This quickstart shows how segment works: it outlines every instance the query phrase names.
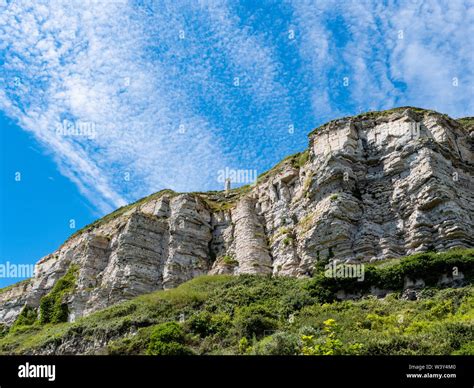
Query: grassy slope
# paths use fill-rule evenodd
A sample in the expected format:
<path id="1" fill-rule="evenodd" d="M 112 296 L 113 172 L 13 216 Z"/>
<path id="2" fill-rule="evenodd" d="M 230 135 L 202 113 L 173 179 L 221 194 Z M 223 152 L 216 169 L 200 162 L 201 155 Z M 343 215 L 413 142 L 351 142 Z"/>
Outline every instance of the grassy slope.
<path id="1" fill-rule="evenodd" d="M 469 128 L 474 126 L 474 117 L 466 117 L 462 118 L 459 118 L 455 120 L 457 121 L 466 127 L 470 127 Z"/>
<path id="2" fill-rule="evenodd" d="M 398 291 L 381 300 L 368 296 L 357 301 L 325 302 L 326 295 L 320 293 L 320 285 L 327 286 L 327 278 L 296 279 L 279 277 L 275 278 L 247 275 L 238 277 L 226 276 L 203 276 L 190 281 L 175 289 L 148 294 L 103 310 L 72 323 L 20 326 L 0 339 L 0 352 L 5 354 L 28 352 L 33 348 L 60 341 L 65 338 L 81 337 L 81 342 L 93 341 L 98 338 L 112 338 L 104 352 L 123 354 L 145 354 L 150 344 L 150 335 L 165 322 L 184 320 L 180 325 L 185 339 L 183 346 L 197 354 L 301 354 L 309 350 L 327 353 L 396 354 L 474 354 L 474 290 L 472 286 L 453 289 L 426 288 L 422 293 L 422 298 L 416 301 L 400 300 Z M 382 278 L 390 284 L 397 284 L 398 277 L 418 273 L 428 262 L 435 263 L 431 270 L 440 269 L 439 262 L 458 265 L 471 283 L 474 258 L 472 249 L 441 254 L 427 254 L 406 258 L 387 266 L 370 267 L 379 274 L 374 279 Z"/>
<path id="3" fill-rule="evenodd" d="M 25 286 L 31 281 L 31 278 L 29 278 L 24 280 L 23 280 L 5 287 L 4 288 L 0 288 L 0 294 L 1 294 L 10 290 L 16 287 L 18 287 L 22 285 L 26 285 Z"/>

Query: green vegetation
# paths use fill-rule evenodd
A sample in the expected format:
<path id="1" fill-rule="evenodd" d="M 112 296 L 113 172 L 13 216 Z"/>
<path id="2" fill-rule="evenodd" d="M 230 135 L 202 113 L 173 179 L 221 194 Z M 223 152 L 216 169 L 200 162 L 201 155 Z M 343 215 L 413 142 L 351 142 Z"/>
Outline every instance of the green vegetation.
<path id="1" fill-rule="evenodd" d="M 301 353 L 305 355 L 333 355 L 354 354 L 358 354 L 364 346 L 360 343 L 353 343 L 349 345 L 343 343 L 338 337 L 337 331 L 338 327 L 336 321 L 331 318 L 323 322 L 323 326 L 322 335 L 317 338 L 313 335 L 303 335 L 301 339 L 302 341 Z"/>
<path id="2" fill-rule="evenodd" d="M 189 355 L 194 353 L 185 345 L 186 337 L 185 332 L 181 326 L 175 322 L 167 322 L 154 327 L 154 328 L 151 334 L 147 349 L 147 354 L 152 355 Z"/>
<path id="3" fill-rule="evenodd" d="M 403 111 L 409 109 L 414 112 L 422 115 L 427 114 L 436 114 L 448 118 L 448 116 L 432 110 L 408 106 L 404 106 L 387 110 L 379 111 L 373 111 L 365 112 L 355 116 L 351 116 L 339 118 L 326 123 L 318 127 L 309 133 L 309 137 L 310 136 L 320 131 L 330 124 L 338 121 L 345 120 L 350 118 L 359 119 L 374 119 L 388 116 L 396 112 Z"/>
<path id="4" fill-rule="evenodd" d="M 315 175 L 314 171 L 310 171 L 306 177 L 303 184 L 303 192 L 305 197 L 308 197 L 310 193 L 309 191 L 313 182 L 314 175 Z"/>
<path id="5" fill-rule="evenodd" d="M 279 236 L 286 234 L 290 234 L 291 233 L 291 229 L 287 227 L 280 227 L 276 235 Z"/>
<path id="6" fill-rule="evenodd" d="M 4 323 L 0 323 L 0 338 L 4 337 L 7 333 L 8 335 L 9 328 Z"/>
<path id="7" fill-rule="evenodd" d="M 306 150 L 306 151 L 299 153 L 295 154 L 291 159 L 291 163 L 294 168 L 300 168 L 302 167 L 308 162 L 309 158 L 309 150 Z"/>
<path id="8" fill-rule="evenodd" d="M 269 170 L 263 173 L 258 176 L 257 181 L 259 183 L 266 181 L 269 177 L 273 176 L 284 169 L 286 166 L 290 165 L 294 168 L 301 168 L 305 164 L 306 164 L 309 159 L 309 151 L 305 149 L 305 151 L 293 154 L 286 157 L 284 159 Z"/>
<path id="9" fill-rule="evenodd" d="M 65 299 L 74 289 L 76 281 L 76 277 L 78 270 L 78 265 L 71 265 L 65 275 L 56 282 L 52 290 L 48 294 L 41 298 L 40 305 L 40 324 L 66 322 L 69 314 L 68 307 Z"/>
<path id="10" fill-rule="evenodd" d="M 278 329 L 278 322 L 276 313 L 264 305 L 258 304 L 252 304 L 250 305 L 236 308 L 234 312 L 234 323 L 235 329 L 239 336 L 247 339 L 256 338 L 263 338 L 267 332 L 272 332 Z"/>
<path id="11" fill-rule="evenodd" d="M 228 255 L 224 255 L 223 257 L 222 255 L 221 261 L 225 264 L 230 266 L 234 266 L 238 265 L 238 261 L 233 258 L 232 256 Z"/>
<path id="12" fill-rule="evenodd" d="M 26 279 L 21 281 L 5 287 L 0 289 L 0 294 L 4 293 L 14 288 L 22 286 L 22 285 L 25 286 L 32 280 L 30 279 Z"/>
<path id="13" fill-rule="evenodd" d="M 463 125 L 463 126 L 468 127 L 474 126 L 474 117 L 466 117 L 457 119 L 455 120 Z"/>
<path id="14" fill-rule="evenodd" d="M 250 192 L 252 185 L 245 185 L 240 187 L 232 189 L 227 192 L 223 191 L 216 191 L 200 193 L 193 193 L 199 196 L 206 204 L 211 211 L 216 212 L 224 211 L 228 211 L 235 207 L 238 200 L 244 195 Z"/>
<path id="15" fill-rule="evenodd" d="M 467 282 L 472 282 L 474 275 L 474 248 L 464 250 L 452 250 L 442 253 L 429 252 L 416 254 L 402 259 L 391 260 L 384 265 L 370 264 L 365 266 L 364 281 L 360 281 L 356 278 L 335 278 L 325 276 L 323 266 L 318 266 L 316 273 L 307 286 L 313 295 L 323 302 L 333 302 L 336 298 L 336 294 L 340 289 L 350 293 L 368 293 L 372 287 L 388 290 L 397 291 L 402 290 L 406 277 L 412 280 L 423 279 L 427 287 L 435 287 L 441 275 L 459 276 L 461 272 Z"/>
<path id="16" fill-rule="evenodd" d="M 16 331 L 24 329 L 34 324 L 37 320 L 37 313 L 35 309 L 27 305 L 25 305 L 17 318 L 10 329 L 11 332 L 16 332 Z"/>
<path id="17" fill-rule="evenodd" d="M 295 237 L 292 229 L 287 227 L 280 227 L 278 231 L 272 236 L 271 237 L 269 242 L 272 244 L 276 241 L 277 241 L 279 237 L 284 236 L 285 236 L 283 240 L 282 241 L 285 246 L 292 244 Z"/>
<path id="18" fill-rule="evenodd" d="M 399 107 L 381 111 L 371 111 L 362 113 L 356 116 L 357 117 L 385 117 L 390 115 L 396 112 L 403 111 L 407 109 L 409 109 L 414 112 L 419 114 L 432 113 L 437 114 L 443 116 L 447 116 L 446 114 L 442 114 L 433 110 L 425 109 L 416 107 L 408 106 L 401 106 L 403 107 Z"/>
<path id="19" fill-rule="evenodd" d="M 335 201 L 338 199 L 338 194 L 334 194 L 330 196 L 330 201 L 334 202 Z"/>
<path id="20" fill-rule="evenodd" d="M 293 244 L 294 239 L 290 236 L 288 236 L 284 238 L 283 241 L 284 246 L 288 246 Z"/>
<path id="21" fill-rule="evenodd" d="M 390 288 L 394 291 L 381 299 L 367 295 L 358 300 L 336 301 L 333 294 L 342 287 L 352 287 L 350 279 L 323 278 L 324 265 L 318 265 L 314 278 L 302 279 L 251 275 L 233 276 L 203 276 L 189 281 L 174 289 L 147 294 L 97 312 L 71 323 L 20 325 L 21 329 L 0 332 L 0 354 L 12 354 L 29 352 L 34 348 L 49 346 L 80 337 L 83 344 L 94 344 L 97 338 L 109 339 L 107 347 L 98 351 L 111 354 L 255 354 L 292 355 L 361 354 L 369 355 L 388 354 L 474 354 L 474 288 L 471 284 L 460 288 L 441 288 L 435 284 L 443 273 L 451 273 L 454 265 L 463 273 L 465 282 L 472 282 L 473 259 L 474 250 L 451 250 L 445 253 L 426 253 L 367 266 L 365 281 L 352 284 L 363 290 L 373 285 Z M 404 277 L 424 279 L 428 287 L 419 292 L 418 300 L 412 301 L 401 298 Z M 26 311 L 22 314 L 27 324 L 31 322 L 32 314 Z"/>
<path id="22" fill-rule="evenodd" d="M 173 190 L 165 189 L 150 195 L 146 197 L 142 198 L 135 202 L 119 208 L 113 212 L 97 220 L 92 223 L 85 226 L 74 233 L 67 239 L 65 243 L 69 241 L 73 238 L 78 236 L 83 233 L 90 231 L 102 225 L 107 223 L 133 209 L 147 202 L 161 197 L 166 194 L 173 196 L 177 195 Z"/>
<path id="23" fill-rule="evenodd" d="M 309 213 L 299 221 L 297 227 L 304 233 L 308 231 L 313 225 L 314 219 L 314 213 Z"/>

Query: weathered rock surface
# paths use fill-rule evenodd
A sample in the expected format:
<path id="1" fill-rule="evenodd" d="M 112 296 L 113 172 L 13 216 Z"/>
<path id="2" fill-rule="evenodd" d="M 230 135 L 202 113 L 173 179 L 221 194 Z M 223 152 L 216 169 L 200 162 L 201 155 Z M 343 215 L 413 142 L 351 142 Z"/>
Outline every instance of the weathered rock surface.
<path id="1" fill-rule="evenodd" d="M 66 272 L 72 263 L 79 266 L 75 290 L 67 301 L 71 320 L 123 300 L 159 289 L 174 287 L 198 275 L 226 273 L 234 274 L 253 273 L 294 276 L 310 276 L 316 261 L 327 257 L 349 262 L 370 261 L 400 256 L 431 249 L 442 251 L 451 247 L 474 247 L 474 186 L 473 127 L 435 112 L 406 108 L 363 115 L 332 121 L 310 134 L 310 146 L 308 152 L 287 159 L 263 176 L 252 187 L 217 193 L 179 194 L 167 191 L 153 195 L 111 215 L 72 237 L 55 252 L 37 262 L 35 277 L 0 293 L 0 321 L 11 325 L 25 304 L 38 308 L 41 299 Z"/>

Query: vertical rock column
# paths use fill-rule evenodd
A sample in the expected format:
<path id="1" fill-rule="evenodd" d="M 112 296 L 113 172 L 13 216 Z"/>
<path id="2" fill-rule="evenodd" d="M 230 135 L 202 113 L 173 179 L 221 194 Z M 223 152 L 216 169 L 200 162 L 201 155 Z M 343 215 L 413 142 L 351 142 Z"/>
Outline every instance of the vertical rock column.
<path id="1" fill-rule="evenodd" d="M 210 253 L 209 244 L 212 238 L 211 229 L 211 217 L 210 213 L 199 199 L 191 195 L 183 194 L 172 199 L 170 203 L 171 215 L 168 221 L 169 225 L 169 234 L 167 248 L 167 256 L 163 273 L 163 288 L 167 289 L 175 287 L 184 282 L 200 275 L 206 274 L 210 268 Z"/>
<path id="2" fill-rule="evenodd" d="M 248 273 L 272 274 L 272 260 L 269 253 L 263 226 L 256 213 L 255 206 L 255 199 L 248 197 L 244 197 L 237 205 L 235 209 L 232 213 L 232 217 L 235 226 L 234 231 L 234 245 L 235 257 L 239 264 L 237 274 Z"/>

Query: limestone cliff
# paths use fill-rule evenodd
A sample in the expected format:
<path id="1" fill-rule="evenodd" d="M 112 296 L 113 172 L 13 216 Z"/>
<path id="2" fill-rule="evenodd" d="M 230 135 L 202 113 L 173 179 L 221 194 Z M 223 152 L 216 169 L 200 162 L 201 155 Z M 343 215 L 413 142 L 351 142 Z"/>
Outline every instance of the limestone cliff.
<path id="1" fill-rule="evenodd" d="M 413 108 L 399 108 L 390 111 L 369 113 L 331 121 L 310 133 L 309 150 L 288 158 L 260 177 L 254 185 L 226 192 L 192 193 L 179 194 L 169 191 L 160 192 L 120 209 L 76 233 L 57 250 L 37 263 L 35 277 L 0 292 L 0 321 L 11 325 L 25 305 L 37 308 L 41 300 L 74 263 L 78 266 L 75 288 L 66 298 L 70 321 L 117 302 L 159 289 L 174 287 L 198 275 L 209 273 L 253 273 L 310 277 L 316 260 L 329 258 L 345 261 L 369 261 L 405 255 L 424 250 L 474 246 L 474 159 L 473 154 L 474 134 L 473 119 L 455 120 L 439 113 Z"/>

